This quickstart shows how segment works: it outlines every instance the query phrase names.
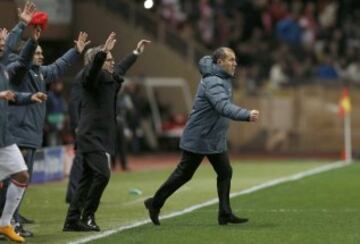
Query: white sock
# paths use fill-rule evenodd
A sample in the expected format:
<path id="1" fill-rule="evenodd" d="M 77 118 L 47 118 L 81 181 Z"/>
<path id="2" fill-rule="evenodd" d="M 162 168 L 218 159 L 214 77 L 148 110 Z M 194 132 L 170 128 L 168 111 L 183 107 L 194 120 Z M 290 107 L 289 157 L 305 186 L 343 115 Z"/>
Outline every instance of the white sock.
<path id="1" fill-rule="evenodd" d="M 19 184 L 19 186 L 15 185 L 12 181 L 9 185 L 7 192 L 6 200 L 2 215 L 0 221 L 0 226 L 4 226 L 9 225 L 15 211 L 21 199 L 24 192 L 26 186 L 24 185 Z"/>

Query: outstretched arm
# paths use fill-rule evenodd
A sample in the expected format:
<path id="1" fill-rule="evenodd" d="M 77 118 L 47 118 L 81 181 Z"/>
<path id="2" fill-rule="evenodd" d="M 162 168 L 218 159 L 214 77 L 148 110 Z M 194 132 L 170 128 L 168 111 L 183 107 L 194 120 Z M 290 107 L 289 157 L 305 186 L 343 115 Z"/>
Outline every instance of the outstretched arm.
<path id="1" fill-rule="evenodd" d="M 210 77 L 202 81 L 203 85 L 204 85 L 206 98 L 207 98 L 217 112 L 223 116 L 234 120 L 243 121 L 251 121 L 251 112 L 244 108 L 240 107 L 236 105 L 231 102 L 231 98 L 224 86 L 223 82 L 220 78 L 214 77 Z"/>
<path id="2" fill-rule="evenodd" d="M 85 47 L 91 42 L 87 40 L 88 36 L 89 35 L 85 32 L 80 32 L 77 40 L 74 41 L 75 45 L 75 47 L 71 49 L 53 63 L 51 65 L 45 66 L 41 66 L 41 71 L 44 76 L 45 81 L 48 83 L 52 82 L 57 80 L 66 73 L 79 58 Z"/>
<path id="3" fill-rule="evenodd" d="M 41 92 L 33 93 L 14 92 L 9 90 L 5 90 L 7 91 L 1 91 L 0 94 L 0 99 L 6 100 L 7 101 L 12 105 L 26 105 L 36 103 L 41 103 L 47 100 L 47 95 Z"/>
<path id="4" fill-rule="evenodd" d="M 121 60 L 116 66 L 115 73 L 116 76 L 124 76 L 125 74 L 128 70 L 135 62 L 137 59 L 137 57 L 143 53 L 147 45 L 148 46 L 151 42 L 151 41 L 144 39 L 143 39 L 138 42 L 136 47 L 134 51 Z"/>

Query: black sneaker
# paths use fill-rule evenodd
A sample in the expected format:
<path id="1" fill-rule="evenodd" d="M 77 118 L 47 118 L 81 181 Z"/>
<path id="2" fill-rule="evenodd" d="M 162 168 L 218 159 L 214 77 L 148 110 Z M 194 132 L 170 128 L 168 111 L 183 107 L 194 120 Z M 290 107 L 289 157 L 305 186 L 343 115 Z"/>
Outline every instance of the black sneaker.
<path id="1" fill-rule="evenodd" d="M 93 231 L 90 228 L 81 221 L 79 220 L 74 221 L 70 221 L 66 220 L 64 225 L 63 230 L 64 232 L 68 232 L 72 231 L 76 232 L 80 232 Z"/>
<path id="2" fill-rule="evenodd" d="M 34 220 L 27 218 L 19 214 L 18 216 L 19 218 L 19 222 L 22 224 L 34 224 L 35 222 Z"/>
<path id="3" fill-rule="evenodd" d="M 154 225 L 160 225 L 159 218 L 160 209 L 156 208 L 155 208 L 152 206 L 153 198 L 150 198 L 146 200 L 145 199 L 144 204 L 145 206 L 148 211 L 149 215 L 149 216 L 151 220 Z"/>
<path id="4" fill-rule="evenodd" d="M 19 235 L 25 238 L 32 237 L 34 236 L 32 232 L 28 230 L 26 230 L 24 229 L 22 224 L 20 223 L 15 223 L 14 228 L 15 232 Z"/>
<path id="5" fill-rule="evenodd" d="M 219 215 L 218 218 L 218 224 L 221 225 L 225 225 L 229 223 L 235 224 L 239 224 L 248 222 L 250 220 L 246 218 L 240 218 L 236 216 L 233 214 L 228 214 L 226 215 Z"/>
<path id="6" fill-rule="evenodd" d="M 83 217 L 82 222 L 89 228 L 93 231 L 100 231 L 100 227 L 96 224 L 94 215 L 91 215 Z"/>

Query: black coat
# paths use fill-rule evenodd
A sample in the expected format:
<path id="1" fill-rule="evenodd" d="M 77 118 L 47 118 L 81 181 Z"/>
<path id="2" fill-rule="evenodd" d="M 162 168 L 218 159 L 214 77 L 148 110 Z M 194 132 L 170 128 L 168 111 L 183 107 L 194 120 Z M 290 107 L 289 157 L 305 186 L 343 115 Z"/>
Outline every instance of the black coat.
<path id="1" fill-rule="evenodd" d="M 132 53 L 125 58 L 116 65 L 114 74 L 111 74 L 101 69 L 106 59 L 106 52 L 100 52 L 95 55 L 93 63 L 83 69 L 80 74 L 82 83 L 81 96 L 80 118 L 78 126 L 77 140 L 76 144 L 80 152 L 84 153 L 97 151 L 106 152 L 113 155 L 115 151 L 116 107 L 116 97 L 123 81 L 123 76 L 136 60 L 137 56 Z"/>

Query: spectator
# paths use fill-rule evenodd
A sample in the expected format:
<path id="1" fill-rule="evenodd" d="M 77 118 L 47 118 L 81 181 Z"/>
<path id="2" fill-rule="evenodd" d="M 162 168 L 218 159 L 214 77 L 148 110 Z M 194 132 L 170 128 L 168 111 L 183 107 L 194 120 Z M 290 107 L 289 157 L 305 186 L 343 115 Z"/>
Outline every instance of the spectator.
<path id="1" fill-rule="evenodd" d="M 65 100 L 63 96 L 63 82 L 55 82 L 50 85 L 50 89 L 48 93 L 47 108 L 46 122 L 48 131 L 47 132 L 47 145 L 52 146 L 61 145 L 62 143 L 61 137 L 61 133 L 64 128 L 65 122 L 65 115 L 67 111 L 67 105 Z"/>

